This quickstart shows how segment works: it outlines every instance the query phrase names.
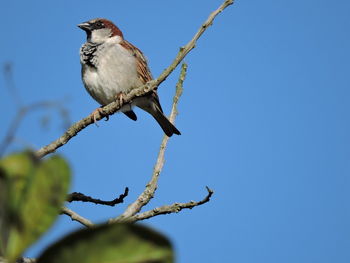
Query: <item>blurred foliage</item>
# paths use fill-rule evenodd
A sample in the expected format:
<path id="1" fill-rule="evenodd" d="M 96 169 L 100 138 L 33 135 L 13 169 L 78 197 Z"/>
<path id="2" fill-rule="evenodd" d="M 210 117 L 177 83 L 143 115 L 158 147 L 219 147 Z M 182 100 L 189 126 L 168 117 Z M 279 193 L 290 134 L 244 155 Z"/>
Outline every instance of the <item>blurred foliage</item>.
<path id="1" fill-rule="evenodd" d="M 65 237 L 49 248 L 40 256 L 37 263 L 83 263 L 140 263 L 150 262 L 155 263 L 169 263 L 173 262 L 173 253 L 169 240 L 162 235 L 144 226 L 124 223 L 118 223 L 116 224 L 107 224 L 92 228 L 80 230 Z"/>
<path id="2" fill-rule="evenodd" d="M 10 155 L 0 160 L 0 246 L 0 255 L 8 259 L 9 263 L 14 262 L 23 253 L 25 249 L 40 237 L 52 224 L 58 215 L 67 195 L 70 179 L 70 169 L 67 163 L 63 158 L 56 155 L 43 161 L 39 160 L 30 152 L 23 152 Z"/>
<path id="3" fill-rule="evenodd" d="M 66 198 L 70 180 L 70 169 L 66 161 L 61 157 L 56 155 L 44 160 L 38 160 L 32 152 L 23 152 L 10 155 L 0 160 L 0 257 L 6 258 L 9 263 L 14 263 L 30 245 L 38 239 L 52 224 L 58 215 Z M 48 248 L 39 258 L 37 263 L 71 263 L 112 263 L 116 262 L 133 263 L 141 262 L 166 263 L 173 262 L 173 253 L 171 245 L 167 238 L 151 229 L 140 225 L 124 223 L 120 224 L 107 224 L 87 229 L 80 230 L 65 237 Z"/>

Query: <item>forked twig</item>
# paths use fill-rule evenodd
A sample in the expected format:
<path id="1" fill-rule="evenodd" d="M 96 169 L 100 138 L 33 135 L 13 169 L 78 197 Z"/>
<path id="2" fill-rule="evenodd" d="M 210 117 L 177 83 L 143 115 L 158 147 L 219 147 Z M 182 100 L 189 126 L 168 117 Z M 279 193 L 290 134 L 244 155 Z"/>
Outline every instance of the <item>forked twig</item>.
<path id="1" fill-rule="evenodd" d="M 153 172 L 151 179 L 147 185 L 145 189 L 137 199 L 136 201 L 129 205 L 127 209 L 121 215 L 114 219 L 111 219 L 110 222 L 123 221 L 127 219 L 132 216 L 133 216 L 141 210 L 143 206 L 147 205 L 152 198 L 157 188 L 158 183 L 158 179 L 164 164 L 165 159 L 164 158 L 165 151 L 169 137 L 164 134 L 161 144 L 156 163 Z M 171 113 L 169 119 L 173 124 L 178 113 L 177 106 L 179 99 L 182 94 L 183 90 L 183 83 L 186 76 L 187 64 L 183 63 L 182 66 L 180 76 L 176 88 L 175 94 L 173 99 L 173 103 Z"/>
<path id="2" fill-rule="evenodd" d="M 184 209 L 191 209 L 197 206 L 199 206 L 205 203 L 209 202 L 211 197 L 214 192 L 210 189 L 207 186 L 206 188 L 208 192 L 207 196 L 202 200 L 197 202 L 195 201 L 191 201 L 187 203 L 175 203 L 171 205 L 166 205 L 159 207 L 153 209 L 145 212 L 134 215 L 127 219 L 128 222 L 134 222 L 151 218 L 160 215 L 168 214 L 173 213 L 177 213 Z"/>

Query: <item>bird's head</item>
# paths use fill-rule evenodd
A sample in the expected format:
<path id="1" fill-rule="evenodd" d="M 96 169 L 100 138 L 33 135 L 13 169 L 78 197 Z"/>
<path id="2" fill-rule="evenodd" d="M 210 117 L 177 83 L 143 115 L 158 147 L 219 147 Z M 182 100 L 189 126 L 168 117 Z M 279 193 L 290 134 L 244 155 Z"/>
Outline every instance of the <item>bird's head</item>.
<path id="1" fill-rule="evenodd" d="M 120 29 L 110 21 L 106 19 L 100 18 L 96 18 L 98 19 L 94 19 L 78 24 L 78 27 L 85 31 L 87 35 L 87 41 L 95 43 L 102 43 L 109 39 L 110 38 L 116 36 L 123 38 L 123 35 Z"/>

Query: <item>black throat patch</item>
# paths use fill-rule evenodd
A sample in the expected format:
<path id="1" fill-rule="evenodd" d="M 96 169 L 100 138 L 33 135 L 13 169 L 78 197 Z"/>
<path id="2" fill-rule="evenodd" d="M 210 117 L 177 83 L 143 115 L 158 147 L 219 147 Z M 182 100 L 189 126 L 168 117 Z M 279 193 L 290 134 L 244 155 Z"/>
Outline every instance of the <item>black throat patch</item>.
<path id="1" fill-rule="evenodd" d="M 101 44 L 91 43 L 92 42 L 87 42 L 82 46 L 80 56 L 81 54 L 81 60 L 87 65 L 92 67 L 97 68 L 96 57 L 96 52 L 98 48 Z"/>

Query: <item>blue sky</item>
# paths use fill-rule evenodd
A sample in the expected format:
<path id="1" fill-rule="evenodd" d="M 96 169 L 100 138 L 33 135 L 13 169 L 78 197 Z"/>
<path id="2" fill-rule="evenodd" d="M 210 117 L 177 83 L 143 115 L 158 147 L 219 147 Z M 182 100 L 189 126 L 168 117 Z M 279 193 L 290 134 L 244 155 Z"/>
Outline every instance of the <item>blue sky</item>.
<path id="1" fill-rule="evenodd" d="M 350 262 L 350 214 L 349 205 L 350 191 L 350 127 L 349 122 L 350 100 L 350 37 L 350 2 L 345 0 L 263 1 L 238 1 L 220 15 L 186 59 L 189 69 L 176 123 L 182 135 L 172 137 L 166 153 L 166 161 L 156 196 L 146 208 L 204 198 L 206 184 L 216 192 L 209 203 L 189 211 L 154 218 L 145 222 L 168 235 L 174 243 L 178 262 L 302 262 Z M 113 21 L 122 29 L 127 40 L 139 47 L 147 56 L 154 76 L 158 76 L 170 63 L 180 47 L 188 41 L 211 12 L 221 4 L 221 0 L 203 1 L 45 1 L 41 0 L 25 1 L 4 1 L 0 13 L 2 19 L 1 64 L 9 61 L 13 63 L 15 84 L 25 103 L 47 100 L 65 100 L 73 121 L 77 121 L 92 112 L 98 105 L 84 90 L 80 77 L 79 48 L 85 40 L 84 33 L 75 24 L 97 17 L 104 17 Z M 94 222 L 101 222 L 119 214 L 143 189 L 150 177 L 163 132 L 149 115 L 138 110 L 139 121 L 134 122 L 119 114 L 113 115 L 109 122 L 100 121 L 100 127 L 90 126 L 57 152 L 68 158 L 74 173 L 72 191 L 78 191 L 104 199 L 112 199 L 122 193 L 125 186 L 130 187 L 130 194 L 123 205 L 114 208 L 83 204 L 68 205 L 73 209 Z M 62 133 L 61 120 L 52 111 L 50 129 L 40 127 L 40 119 L 47 113 L 37 112 L 27 118 L 18 133 L 19 141 L 30 142 L 37 149 L 58 137 Z M 34 257 L 50 242 L 80 226 L 62 215 L 49 233 L 26 253 Z M 0 91 L 2 114 L 2 127 L 6 127 L 14 116 L 15 108 L 1 76 Z M 178 70 L 158 89 L 164 111 L 169 112 Z M 16 142 L 10 150 L 22 149 L 23 144 Z"/>

